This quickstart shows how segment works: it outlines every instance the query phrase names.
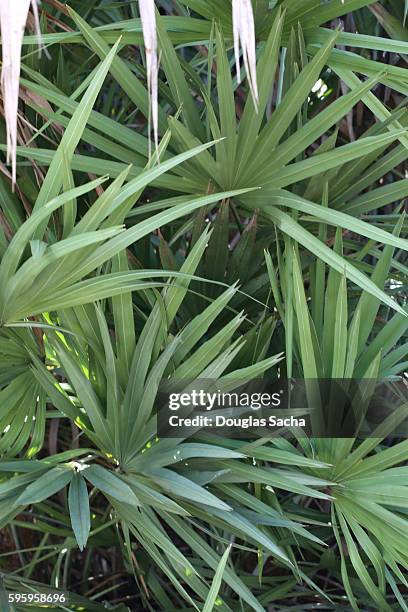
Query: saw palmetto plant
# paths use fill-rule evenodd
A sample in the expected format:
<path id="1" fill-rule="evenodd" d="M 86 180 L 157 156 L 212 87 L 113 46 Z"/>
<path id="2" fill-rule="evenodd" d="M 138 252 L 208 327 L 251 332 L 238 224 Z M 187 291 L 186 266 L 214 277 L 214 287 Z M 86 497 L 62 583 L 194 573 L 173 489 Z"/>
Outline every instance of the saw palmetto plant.
<path id="1" fill-rule="evenodd" d="M 407 399 L 396 417 L 380 422 L 372 437 L 284 437 L 236 439 L 195 431 L 188 437 L 168 438 L 158 435 L 156 418 L 161 384 L 173 389 L 181 380 L 207 380 L 229 390 L 254 379 L 380 379 L 405 383 L 408 366 L 407 223 L 404 212 L 408 188 L 406 161 L 408 154 L 408 57 L 407 2 L 357 0 L 241 0 L 73 1 L 45 0 L 37 5 L 0 0 L 2 71 L 0 194 L 0 603 L 3 611 L 50 608 L 65 610 L 310 610 L 408 610 L 407 439 L 394 436 L 395 420 L 407 418 Z"/>

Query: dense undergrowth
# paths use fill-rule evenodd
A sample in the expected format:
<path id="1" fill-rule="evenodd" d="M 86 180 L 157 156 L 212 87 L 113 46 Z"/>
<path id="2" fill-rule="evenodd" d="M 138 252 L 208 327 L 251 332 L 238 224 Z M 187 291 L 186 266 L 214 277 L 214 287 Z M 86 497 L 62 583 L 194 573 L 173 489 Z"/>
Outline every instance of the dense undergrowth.
<path id="1" fill-rule="evenodd" d="M 242 381 L 263 377 L 348 378 L 403 378 L 408 362 L 406 199 L 408 56 L 407 3 L 402 0 L 378 3 L 367 0 L 254 0 L 259 101 L 256 109 L 246 81 L 238 84 L 235 74 L 230 0 L 158 0 L 157 28 L 160 53 L 159 94 L 159 149 L 151 145 L 145 56 L 137 2 L 42 0 L 40 19 L 45 51 L 38 57 L 34 33 L 24 37 L 18 130 L 17 184 L 13 193 L 8 168 L 2 161 L 0 184 L 0 610 L 33 610 L 23 604 L 8 604 L 6 593 L 70 592 L 70 601 L 59 609 L 116 610 L 407 610 L 408 518 L 408 440 L 392 438 L 386 422 L 372 438 L 235 440 L 221 438 L 159 439 L 156 434 L 156 396 L 161 379 L 197 378 Z"/>

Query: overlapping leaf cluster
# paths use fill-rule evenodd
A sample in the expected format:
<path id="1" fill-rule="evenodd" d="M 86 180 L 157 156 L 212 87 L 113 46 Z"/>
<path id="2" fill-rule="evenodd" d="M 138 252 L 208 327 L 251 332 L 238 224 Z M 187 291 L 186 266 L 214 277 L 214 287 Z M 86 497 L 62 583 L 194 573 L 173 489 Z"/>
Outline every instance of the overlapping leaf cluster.
<path id="1" fill-rule="evenodd" d="M 5 539 L 0 556 L 0 599 L 5 610 L 11 610 L 4 591 L 37 592 L 62 589 L 71 591 L 70 609 L 103 610 L 107 604 L 119 610 L 266 610 L 271 609 L 406 610 L 408 441 L 388 439 L 396 423 L 385 421 L 372 439 L 263 439 L 250 442 L 197 435 L 190 439 L 159 439 L 156 434 L 156 396 L 162 379 L 170 386 L 183 379 L 213 379 L 226 390 L 243 381 L 262 377 L 367 378 L 403 376 L 407 368 L 407 226 L 403 208 L 408 189 L 405 167 L 408 141 L 405 97 L 408 92 L 406 2 L 283 0 L 253 2 L 257 40 L 258 105 L 256 109 L 246 84 L 235 81 L 230 0 L 158 1 L 157 23 L 161 66 L 159 82 L 159 150 L 149 146 L 149 105 L 142 31 L 136 3 L 43 1 L 42 36 L 50 57 L 34 54 L 36 36 L 24 36 L 17 156 L 17 190 L 12 194 L 7 166 L 0 177 L 0 537 Z"/>

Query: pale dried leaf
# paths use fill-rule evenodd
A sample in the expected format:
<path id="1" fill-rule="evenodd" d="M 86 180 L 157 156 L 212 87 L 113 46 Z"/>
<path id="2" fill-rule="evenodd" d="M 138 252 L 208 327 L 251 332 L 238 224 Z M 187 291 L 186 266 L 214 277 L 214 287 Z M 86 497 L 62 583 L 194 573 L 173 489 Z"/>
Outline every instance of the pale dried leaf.
<path id="1" fill-rule="evenodd" d="M 237 72 L 238 83 L 240 80 L 240 73 L 239 48 L 241 44 L 243 61 L 252 97 L 256 108 L 258 105 L 258 94 L 256 70 L 256 44 L 255 35 L 254 18 L 251 0 L 232 0 L 233 31 L 234 41 L 234 50 Z"/>
<path id="2" fill-rule="evenodd" d="M 149 103 L 156 151 L 158 147 L 158 65 L 157 42 L 155 7 L 154 0 L 139 0 L 139 9 L 143 30 L 143 34 L 146 56 L 147 79 L 148 83 L 149 99 Z"/>
<path id="3" fill-rule="evenodd" d="M 240 36 L 239 32 L 240 16 L 240 1 L 232 0 L 233 27 L 234 50 L 237 78 L 238 83 L 241 83 L 240 53 L 239 48 Z"/>
<path id="4" fill-rule="evenodd" d="M 17 122 L 21 53 L 21 48 L 23 35 L 31 0 L 0 0 L 0 23 L 2 42 L 2 61 L 1 84 L 7 135 L 7 162 L 12 164 L 12 181 L 14 186 L 16 179 L 16 157 L 17 135 Z M 37 26 L 37 33 L 39 31 L 37 5 L 33 0 L 33 11 Z"/>

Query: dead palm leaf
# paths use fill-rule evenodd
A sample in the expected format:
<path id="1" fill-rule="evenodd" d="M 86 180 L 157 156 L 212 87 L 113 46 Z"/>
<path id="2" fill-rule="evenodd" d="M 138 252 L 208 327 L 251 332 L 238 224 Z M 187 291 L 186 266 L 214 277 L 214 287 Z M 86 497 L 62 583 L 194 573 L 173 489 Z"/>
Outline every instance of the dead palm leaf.
<path id="1" fill-rule="evenodd" d="M 239 83 L 241 82 L 240 69 L 240 52 L 239 48 L 241 44 L 244 65 L 252 97 L 256 108 L 258 105 L 258 94 L 256 70 L 256 48 L 254 18 L 251 0 L 232 0 L 233 30 L 235 59 L 237 72 L 237 78 Z"/>
<path id="2" fill-rule="evenodd" d="M 1 84 L 7 133 L 7 162 L 12 164 L 12 181 L 14 186 L 16 179 L 17 122 L 21 53 L 21 48 L 23 35 L 31 0 L 1 0 L 0 5 L 0 22 L 2 41 L 2 61 Z M 38 14 L 35 0 L 32 3 L 37 33 L 39 33 Z"/>
<path id="3" fill-rule="evenodd" d="M 155 8 L 154 0 L 139 0 L 139 8 L 142 25 L 146 56 L 147 80 L 148 81 L 149 101 L 150 116 L 153 126 L 153 131 L 156 151 L 158 147 L 158 70 L 157 41 Z"/>

